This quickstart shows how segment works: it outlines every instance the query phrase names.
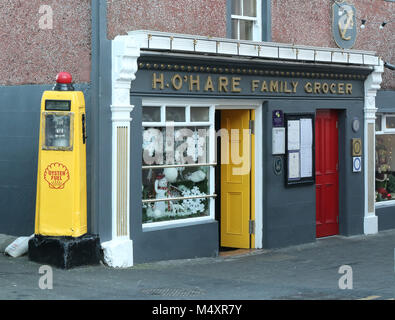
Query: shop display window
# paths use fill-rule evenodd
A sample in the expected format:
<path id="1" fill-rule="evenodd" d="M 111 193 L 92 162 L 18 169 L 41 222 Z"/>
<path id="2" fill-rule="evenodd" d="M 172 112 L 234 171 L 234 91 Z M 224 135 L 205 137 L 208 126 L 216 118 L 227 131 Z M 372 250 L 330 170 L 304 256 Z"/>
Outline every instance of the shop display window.
<path id="1" fill-rule="evenodd" d="M 213 115 L 210 111 L 213 107 L 208 106 L 170 105 L 143 106 L 143 122 L 142 133 L 143 137 L 142 156 L 142 218 L 143 224 L 148 224 L 205 217 L 210 217 L 212 211 L 214 186 L 213 185 L 215 163 L 210 147 L 212 140 L 210 136 L 213 125 Z"/>
<path id="2" fill-rule="evenodd" d="M 393 154 L 395 150 L 395 134 L 394 130 L 395 126 L 390 125 L 395 117 L 387 115 L 378 115 L 379 122 L 376 119 L 376 172 L 375 176 L 376 184 L 376 203 L 382 203 L 395 204 L 395 158 Z"/>

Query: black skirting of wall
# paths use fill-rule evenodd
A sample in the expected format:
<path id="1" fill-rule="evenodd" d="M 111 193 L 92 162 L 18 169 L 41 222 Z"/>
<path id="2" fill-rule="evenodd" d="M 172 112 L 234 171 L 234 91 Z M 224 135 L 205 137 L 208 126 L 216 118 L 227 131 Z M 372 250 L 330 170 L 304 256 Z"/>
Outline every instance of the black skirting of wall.
<path id="1" fill-rule="evenodd" d="M 87 234 L 77 238 L 69 237 L 57 237 L 37 235 L 33 238 L 29 240 L 29 247 L 28 252 L 29 260 L 39 263 L 48 264 L 63 269 L 68 269 L 79 266 L 88 265 L 95 265 L 99 264 L 101 259 L 100 246 L 100 238 L 96 235 L 89 235 Z"/>

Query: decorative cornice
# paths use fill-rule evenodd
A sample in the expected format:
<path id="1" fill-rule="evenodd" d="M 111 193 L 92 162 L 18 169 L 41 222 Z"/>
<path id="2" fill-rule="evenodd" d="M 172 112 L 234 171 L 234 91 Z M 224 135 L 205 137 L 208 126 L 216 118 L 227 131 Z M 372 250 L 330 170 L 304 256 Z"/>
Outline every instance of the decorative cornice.
<path id="1" fill-rule="evenodd" d="M 380 88 L 380 85 L 382 81 L 382 74 L 384 71 L 384 64 L 382 60 L 380 60 L 380 66 L 375 66 L 373 72 L 369 75 L 365 81 L 365 102 L 364 111 L 366 120 L 375 120 L 375 114 L 377 110 L 375 103 L 375 99 L 377 92 Z"/>
<path id="2" fill-rule="evenodd" d="M 380 89 L 380 85 L 382 81 L 382 74 L 384 71 L 384 64 L 382 60 L 380 60 L 380 64 L 379 66 L 375 66 L 373 71 L 367 78 L 365 82 L 365 96 L 376 96 L 377 91 Z"/>
<path id="3" fill-rule="evenodd" d="M 275 70 L 270 70 L 262 68 L 225 67 L 222 67 L 210 65 L 203 65 L 175 64 L 152 62 L 142 62 L 138 64 L 139 70 L 155 70 L 162 71 L 185 72 L 194 72 L 216 74 L 232 74 L 264 76 L 296 78 L 307 78 L 330 79 L 359 80 L 365 80 L 368 76 L 354 74 L 340 73 L 318 72 L 283 71 Z"/>

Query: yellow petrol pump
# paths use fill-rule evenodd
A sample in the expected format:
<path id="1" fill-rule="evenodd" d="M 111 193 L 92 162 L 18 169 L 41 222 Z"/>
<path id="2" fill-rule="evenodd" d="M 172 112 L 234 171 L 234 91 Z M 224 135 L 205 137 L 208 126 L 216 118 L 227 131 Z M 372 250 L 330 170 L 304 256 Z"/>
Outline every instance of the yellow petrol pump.
<path id="1" fill-rule="evenodd" d="M 71 76 L 67 73 L 60 73 L 57 78 L 57 84 L 54 91 L 44 91 L 41 103 L 41 113 L 37 183 L 35 234 L 50 236 L 66 236 L 79 237 L 87 232 L 86 168 L 85 102 L 83 92 L 74 90 L 71 81 Z"/>
<path id="2" fill-rule="evenodd" d="M 45 91 L 42 96 L 40 125 L 36 204 L 35 223 L 35 236 L 29 243 L 29 258 L 37 262 L 51 263 L 64 268 L 98 261 L 98 237 L 87 235 L 87 196 L 86 173 L 86 123 L 85 102 L 83 92 L 74 90 L 72 83 L 72 78 L 69 73 L 63 72 L 58 74 L 53 91 Z M 91 254 L 87 250 L 93 250 Z"/>

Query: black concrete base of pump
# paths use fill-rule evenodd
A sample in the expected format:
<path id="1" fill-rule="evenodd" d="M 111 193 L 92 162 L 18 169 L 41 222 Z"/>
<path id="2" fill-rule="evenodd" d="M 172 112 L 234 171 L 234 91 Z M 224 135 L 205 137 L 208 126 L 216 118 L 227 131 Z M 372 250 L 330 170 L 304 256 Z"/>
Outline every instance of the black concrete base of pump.
<path id="1" fill-rule="evenodd" d="M 64 269 L 68 269 L 79 266 L 86 265 L 96 265 L 100 263 L 101 258 L 100 241 L 98 235 L 86 234 L 78 238 L 35 235 L 29 242 L 28 256 L 30 260 L 38 263 L 45 264 Z"/>

